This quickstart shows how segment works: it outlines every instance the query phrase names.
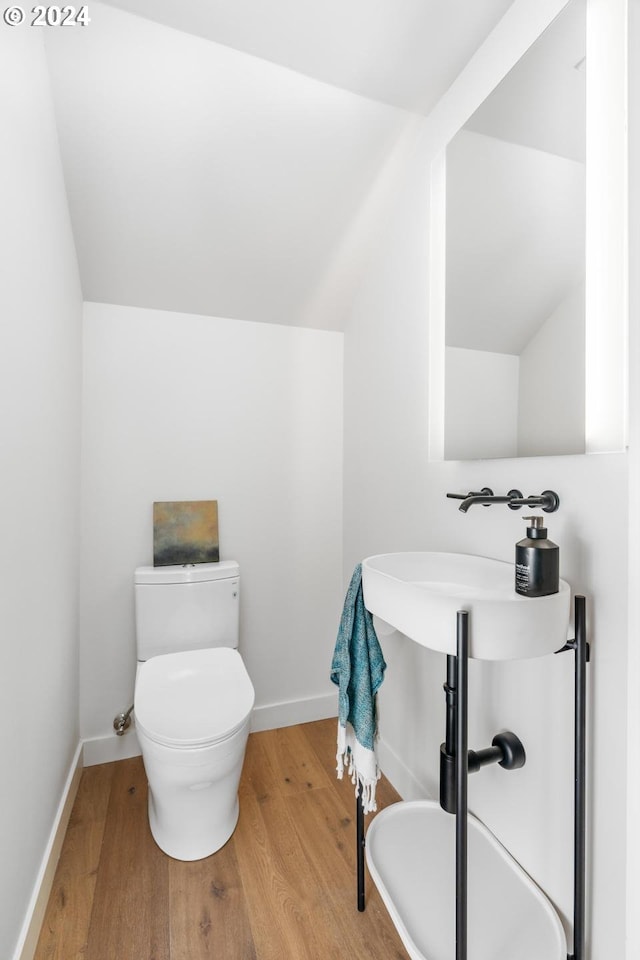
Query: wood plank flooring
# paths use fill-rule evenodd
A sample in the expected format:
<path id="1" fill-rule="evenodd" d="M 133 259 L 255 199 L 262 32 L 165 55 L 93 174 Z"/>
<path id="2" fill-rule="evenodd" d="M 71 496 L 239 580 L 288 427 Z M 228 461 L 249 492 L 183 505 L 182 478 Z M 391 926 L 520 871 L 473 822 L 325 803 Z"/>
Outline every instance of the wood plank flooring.
<path id="1" fill-rule="evenodd" d="M 336 720 L 328 720 L 250 735 L 240 789 L 240 818 L 235 833 L 223 849 L 205 860 L 187 863 L 168 858 L 154 844 L 147 821 L 147 785 L 141 758 L 85 768 L 63 847 L 34 960 L 290 960 L 407 960 L 408 956 L 368 875 L 366 911 L 356 911 L 354 789 L 349 780 L 335 780 Z M 384 777 L 379 783 L 378 810 L 400 799 Z"/>

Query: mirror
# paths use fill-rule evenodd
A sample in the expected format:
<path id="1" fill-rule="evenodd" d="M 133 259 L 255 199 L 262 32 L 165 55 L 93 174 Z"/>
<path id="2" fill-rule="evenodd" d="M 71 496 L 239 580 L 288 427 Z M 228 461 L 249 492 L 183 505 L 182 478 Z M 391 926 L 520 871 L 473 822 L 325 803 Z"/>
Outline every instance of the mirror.
<path id="1" fill-rule="evenodd" d="M 446 150 L 446 257 L 444 361 L 444 460 L 585 453 L 585 119 L 586 115 L 585 66 L 586 32 L 585 0 L 572 0 L 450 141 Z"/>

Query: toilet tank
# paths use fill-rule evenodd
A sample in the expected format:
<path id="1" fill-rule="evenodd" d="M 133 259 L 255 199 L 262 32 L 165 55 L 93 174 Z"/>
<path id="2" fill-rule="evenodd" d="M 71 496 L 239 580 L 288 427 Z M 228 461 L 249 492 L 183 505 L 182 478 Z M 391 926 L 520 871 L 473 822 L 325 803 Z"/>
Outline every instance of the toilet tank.
<path id="1" fill-rule="evenodd" d="M 134 576 L 137 658 L 140 662 L 162 654 L 213 647 L 237 647 L 239 631 L 239 565 L 234 561 L 221 561 L 216 563 L 176 566 L 151 567 L 145 566 L 137 568 Z"/>

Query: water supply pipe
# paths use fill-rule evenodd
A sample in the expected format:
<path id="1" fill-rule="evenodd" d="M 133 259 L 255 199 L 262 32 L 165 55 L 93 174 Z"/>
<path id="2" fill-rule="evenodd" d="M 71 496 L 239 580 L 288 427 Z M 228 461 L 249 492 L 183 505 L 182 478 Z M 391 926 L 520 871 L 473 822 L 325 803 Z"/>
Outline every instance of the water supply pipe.
<path id="1" fill-rule="evenodd" d="M 131 714 L 134 708 L 133 703 L 126 712 L 118 714 L 113 721 L 113 727 L 117 736 L 123 736 L 124 734 L 129 728 L 131 724 Z"/>

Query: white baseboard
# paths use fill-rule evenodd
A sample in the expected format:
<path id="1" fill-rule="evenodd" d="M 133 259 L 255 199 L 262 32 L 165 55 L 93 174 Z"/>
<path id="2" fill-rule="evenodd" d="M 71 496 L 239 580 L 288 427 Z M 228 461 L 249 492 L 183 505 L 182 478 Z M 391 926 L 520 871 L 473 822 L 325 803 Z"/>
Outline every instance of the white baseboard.
<path id="1" fill-rule="evenodd" d="M 142 755 L 134 725 L 133 723 L 124 735 L 118 737 L 115 733 L 102 737 L 91 738 L 84 741 L 84 766 L 89 766 L 126 759 Z"/>
<path id="2" fill-rule="evenodd" d="M 295 724 L 336 717 L 338 713 L 337 698 L 337 692 L 326 695 L 265 705 L 254 708 L 251 725 L 251 731 L 256 732 L 290 726 Z"/>
<path id="3" fill-rule="evenodd" d="M 377 749 L 379 765 L 383 773 L 400 795 L 403 800 L 437 799 L 438 789 L 432 785 L 426 786 L 420 782 L 404 764 L 381 736 L 377 743 Z"/>
<path id="4" fill-rule="evenodd" d="M 283 702 L 255 707 L 252 715 L 251 732 L 257 732 L 317 720 L 337 717 L 337 694 L 332 693 L 327 695 Z M 84 765 L 88 766 L 130 758 L 141 754 L 135 728 L 135 720 L 124 735 L 118 736 L 114 733 L 106 736 L 84 740 Z"/>
<path id="5" fill-rule="evenodd" d="M 36 949 L 41 928 L 53 883 L 56 868 L 80 781 L 83 767 L 83 758 L 82 743 L 79 743 L 74 755 L 50 835 L 41 864 L 14 955 L 14 960 L 32 960 Z"/>

